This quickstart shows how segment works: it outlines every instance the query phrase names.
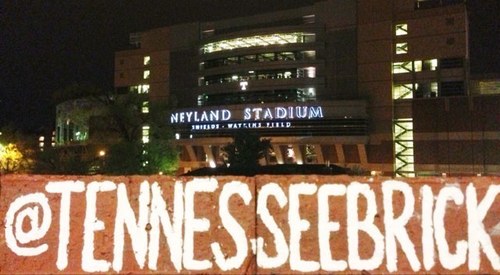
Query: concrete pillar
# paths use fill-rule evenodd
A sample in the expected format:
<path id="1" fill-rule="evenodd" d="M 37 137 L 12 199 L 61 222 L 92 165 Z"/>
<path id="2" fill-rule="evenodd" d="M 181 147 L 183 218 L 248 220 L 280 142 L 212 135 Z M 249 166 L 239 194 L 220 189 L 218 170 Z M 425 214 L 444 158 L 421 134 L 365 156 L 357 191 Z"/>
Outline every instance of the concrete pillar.
<path id="1" fill-rule="evenodd" d="M 274 151 L 276 159 L 278 164 L 283 164 L 284 162 L 283 155 L 281 150 L 280 145 L 274 145 L 273 143 L 272 147 Z"/>
<path id="2" fill-rule="evenodd" d="M 314 145 L 315 147 L 315 152 L 317 160 L 317 163 L 320 164 L 324 163 L 324 157 L 322 151 L 322 146 L 320 144 L 316 144 Z"/>
<path id="3" fill-rule="evenodd" d="M 304 164 L 302 153 L 298 144 L 294 144 L 293 146 L 293 150 L 295 155 L 296 163 L 299 164 Z"/>
<path id="4" fill-rule="evenodd" d="M 368 162 L 367 158 L 366 149 L 364 144 L 357 144 L 357 146 L 360 162 L 362 164 L 367 164 Z"/>
<path id="5" fill-rule="evenodd" d="M 343 164 L 345 164 L 345 157 L 343 148 L 342 144 L 335 144 L 335 148 L 337 153 L 338 163 L 342 165 Z"/>
<path id="6" fill-rule="evenodd" d="M 186 150 L 188 154 L 189 161 L 196 161 L 194 162 L 198 161 L 198 160 L 194 151 L 193 146 L 189 145 L 185 145 Z"/>
<path id="7" fill-rule="evenodd" d="M 206 161 L 208 162 L 209 166 L 213 168 L 216 167 L 216 164 L 214 156 L 212 150 L 211 145 L 203 145 L 204 153 L 205 153 L 207 157 Z"/>

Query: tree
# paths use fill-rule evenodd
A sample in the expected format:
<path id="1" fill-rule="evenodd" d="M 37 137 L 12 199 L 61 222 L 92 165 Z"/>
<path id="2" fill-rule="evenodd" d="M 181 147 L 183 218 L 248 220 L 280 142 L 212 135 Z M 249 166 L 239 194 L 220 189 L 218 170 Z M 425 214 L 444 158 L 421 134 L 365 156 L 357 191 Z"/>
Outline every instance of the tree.
<path id="1" fill-rule="evenodd" d="M 40 173 L 60 173 L 67 174 L 98 173 L 113 174 L 117 175 L 171 173 L 177 170 L 178 158 L 177 149 L 170 143 L 172 135 L 166 120 L 168 110 L 165 103 L 149 103 L 147 94 L 140 94 L 133 92 L 121 94 L 114 92 L 107 92 L 89 85 L 74 84 L 55 92 L 54 101 L 68 103 L 64 113 L 68 113 L 74 122 L 86 126 L 88 130 L 88 139 L 83 141 L 74 141 L 72 145 L 45 151 L 38 154 L 38 163 L 35 170 Z M 81 102 L 93 102 L 100 107 L 89 110 L 79 110 L 83 104 L 73 104 L 71 100 L 81 100 Z M 149 132 L 149 137 L 143 140 L 144 130 L 146 126 Z M 143 112 L 143 106 L 149 107 L 149 112 Z"/>
<path id="2" fill-rule="evenodd" d="M 3 173 L 15 173 L 24 170 L 29 165 L 21 152 L 15 144 L 10 143 L 5 146 L 0 144 L 0 171 Z"/>
<path id="3" fill-rule="evenodd" d="M 0 173 L 22 173 L 29 172 L 33 163 L 33 154 L 36 149 L 36 145 L 35 138 L 31 136 L 28 136 L 16 129 L 15 125 L 8 125 L 0 128 Z"/>
<path id="4" fill-rule="evenodd" d="M 130 94 L 118 96 L 109 106 L 108 118 L 109 123 L 107 129 L 118 139 L 109 147 L 103 167 L 103 172 L 110 174 L 155 174 L 159 173 L 168 174 L 174 173 L 177 169 L 178 165 L 178 152 L 171 142 L 172 132 L 166 121 L 168 109 L 163 102 L 155 102 L 148 105 L 148 113 L 145 114 L 141 112 L 145 96 L 132 93 Z M 144 126 L 147 126 L 148 137 L 144 139 Z"/>
<path id="5" fill-rule="evenodd" d="M 93 146 L 85 145 L 73 145 L 69 146 L 61 146 L 46 148 L 42 151 L 38 151 L 36 154 L 36 160 L 33 166 L 33 172 L 39 174 L 53 174 L 76 175 L 80 175 L 89 174 L 98 164 L 98 159 L 92 152 L 94 151 Z"/>
<path id="6" fill-rule="evenodd" d="M 233 142 L 229 144 L 222 148 L 227 159 L 228 164 L 232 167 L 239 169 L 247 167 L 254 168 L 259 165 L 259 160 L 266 156 L 270 152 L 271 146 L 270 139 L 261 139 L 257 133 L 248 131 L 238 131 L 233 138 Z"/>

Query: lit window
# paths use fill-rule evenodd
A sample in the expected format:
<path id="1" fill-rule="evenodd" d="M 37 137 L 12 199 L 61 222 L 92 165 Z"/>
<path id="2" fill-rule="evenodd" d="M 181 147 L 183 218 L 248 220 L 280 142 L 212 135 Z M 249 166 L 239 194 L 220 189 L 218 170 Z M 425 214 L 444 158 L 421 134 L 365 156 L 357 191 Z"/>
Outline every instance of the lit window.
<path id="1" fill-rule="evenodd" d="M 142 113 L 149 113 L 149 101 L 145 101 L 143 102 L 142 103 Z"/>
<path id="2" fill-rule="evenodd" d="M 315 41 L 315 34 L 313 33 L 293 32 L 295 33 L 279 33 L 262 35 L 258 35 L 246 37 L 242 37 L 231 39 L 218 41 L 206 44 L 202 48 L 203 53 L 208 53 L 220 51 L 230 50 L 240 48 L 274 45 L 280 45 L 292 43 L 306 43 Z"/>
<path id="3" fill-rule="evenodd" d="M 149 93 L 150 85 L 146 84 L 141 85 L 137 86 L 137 92 L 140 94 L 145 94 Z"/>
<path id="4" fill-rule="evenodd" d="M 149 70 L 145 70 L 143 73 L 143 79 L 149 79 L 150 77 L 150 71 Z"/>
<path id="5" fill-rule="evenodd" d="M 408 73 L 413 71 L 412 67 L 412 63 L 411 61 L 408 61 L 404 62 L 394 62 L 393 65 L 393 74 L 395 74 Z"/>
<path id="6" fill-rule="evenodd" d="M 404 54 L 408 53 L 408 44 L 407 42 L 403 42 L 401 43 L 396 43 L 396 54 Z"/>
<path id="7" fill-rule="evenodd" d="M 315 88 L 307 88 L 307 96 L 311 98 L 315 98 L 316 94 Z"/>
<path id="8" fill-rule="evenodd" d="M 146 125 L 142 126 L 142 142 L 145 143 L 149 143 L 150 139 L 149 137 L 150 131 L 150 127 L 149 125 Z"/>
<path id="9" fill-rule="evenodd" d="M 316 68 L 314 67 L 308 67 L 307 69 L 306 67 L 307 73 L 307 77 L 311 78 L 315 78 L 316 76 Z"/>
<path id="10" fill-rule="evenodd" d="M 413 98 L 413 84 L 409 83 L 405 83 L 407 84 L 395 84 L 393 87 L 393 98 L 394 100 L 403 99 L 409 99 Z"/>
<path id="11" fill-rule="evenodd" d="M 423 66 L 422 69 L 424 71 L 433 71 L 437 70 L 438 64 L 438 63 L 437 59 L 431 59 L 429 60 L 424 60 L 422 66 Z"/>
<path id="12" fill-rule="evenodd" d="M 145 65 L 149 65 L 151 60 L 151 57 L 149 56 L 145 56 L 143 62 L 144 60 L 143 64 Z"/>
<path id="13" fill-rule="evenodd" d="M 395 27 L 395 34 L 396 36 L 400 36 L 407 35 L 408 33 L 408 28 L 407 24 L 403 23 L 404 24 L 397 24 Z"/>
<path id="14" fill-rule="evenodd" d="M 422 62 L 421 60 L 418 60 L 414 61 L 414 70 L 415 72 L 419 72 L 422 71 Z"/>

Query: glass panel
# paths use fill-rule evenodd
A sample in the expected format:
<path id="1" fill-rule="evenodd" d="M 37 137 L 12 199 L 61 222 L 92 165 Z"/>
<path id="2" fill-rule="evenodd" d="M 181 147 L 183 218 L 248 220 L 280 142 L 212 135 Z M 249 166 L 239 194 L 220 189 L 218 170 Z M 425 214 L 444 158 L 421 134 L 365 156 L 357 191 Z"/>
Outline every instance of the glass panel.
<path id="1" fill-rule="evenodd" d="M 403 42 L 401 43 L 396 43 L 396 54 L 404 54 L 408 53 L 408 44 L 407 42 Z"/>
<path id="2" fill-rule="evenodd" d="M 400 36 L 407 35 L 408 33 L 408 28 L 407 24 L 403 23 L 404 24 L 397 24 L 395 27 L 395 34 L 396 36 Z"/>
<path id="3" fill-rule="evenodd" d="M 143 73 L 143 79 L 149 79 L 150 77 L 150 71 L 149 70 L 145 70 Z"/>
<path id="4" fill-rule="evenodd" d="M 259 35 L 247 37 L 243 37 L 225 40 L 218 41 L 206 44 L 202 48 L 202 53 L 208 53 L 220 51 L 229 50 L 240 48 L 262 46 L 285 44 L 294 43 L 306 43 L 315 41 L 315 33 L 308 33 L 296 32 L 294 33 L 279 33 L 263 35 Z"/>

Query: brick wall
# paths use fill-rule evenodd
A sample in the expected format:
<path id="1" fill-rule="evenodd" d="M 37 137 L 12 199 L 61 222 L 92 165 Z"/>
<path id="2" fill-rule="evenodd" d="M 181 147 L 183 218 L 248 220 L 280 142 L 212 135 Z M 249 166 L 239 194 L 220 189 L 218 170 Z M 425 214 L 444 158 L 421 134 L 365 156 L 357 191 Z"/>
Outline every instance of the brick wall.
<path id="1" fill-rule="evenodd" d="M 175 178 L 163 176 L 131 177 L 10 175 L 0 177 L 0 274 L 25 274 L 115 272 L 130 274 L 222 273 L 233 274 L 341 273 L 376 274 L 389 272 L 458 274 L 469 273 L 494 273 L 500 271 L 500 181 L 500 177 L 398 179 L 316 175 L 192 178 Z"/>

